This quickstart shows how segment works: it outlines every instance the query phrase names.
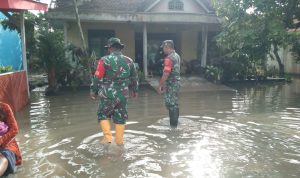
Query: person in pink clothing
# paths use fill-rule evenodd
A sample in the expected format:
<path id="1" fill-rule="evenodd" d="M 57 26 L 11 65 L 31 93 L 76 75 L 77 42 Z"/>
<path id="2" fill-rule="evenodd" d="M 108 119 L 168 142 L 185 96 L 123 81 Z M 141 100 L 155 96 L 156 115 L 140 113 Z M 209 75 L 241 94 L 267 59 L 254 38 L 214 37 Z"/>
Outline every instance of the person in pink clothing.
<path id="1" fill-rule="evenodd" d="M 0 177 L 4 175 L 5 176 L 9 175 L 10 174 L 15 173 L 16 167 L 16 166 L 21 164 L 22 162 L 21 154 L 17 143 L 15 139 L 15 138 L 18 133 L 19 132 L 17 123 L 11 108 L 8 104 L 1 102 L 0 103 L 0 130 L 1 128 L 0 135 Z"/>

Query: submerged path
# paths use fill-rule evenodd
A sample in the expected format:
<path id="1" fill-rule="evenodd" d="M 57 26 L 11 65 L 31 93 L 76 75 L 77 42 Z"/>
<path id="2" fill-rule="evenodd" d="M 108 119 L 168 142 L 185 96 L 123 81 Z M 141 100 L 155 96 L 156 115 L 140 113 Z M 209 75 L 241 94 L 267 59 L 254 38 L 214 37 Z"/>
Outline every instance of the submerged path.
<path id="1" fill-rule="evenodd" d="M 291 84 L 270 85 L 234 86 L 235 92 L 230 88 L 222 85 L 215 85 L 198 78 L 190 82 L 191 86 L 183 85 L 183 91 L 195 91 L 181 93 L 179 99 L 180 111 L 179 126 L 177 130 L 170 129 L 168 114 L 164 106 L 163 96 L 159 95 L 149 86 L 141 86 L 138 99 L 130 99 L 128 104 L 129 118 L 127 123 L 124 137 L 125 145 L 120 149 L 114 144 L 106 146 L 100 144 L 100 140 L 103 136 L 99 128 L 96 117 L 97 103 L 89 98 L 89 90 L 72 91 L 62 92 L 55 96 L 45 96 L 44 91 L 37 89 L 31 92 L 31 101 L 22 111 L 16 113 L 20 131 L 17 137 L 23 157 L 23 164 L 13 178 L 56 178 L 60 177 L 73 178 L 222 178 L 258 177 L 273 178 L 300 178 L 300 80 Z"/>
<path id="2" fill-rule="evenodd" d="M 206 79 L 199 77 L 195 76 L 185 77 L 187 76 L 182 76 L 181 79 L 181 87 L 180 92 L 192 92 L 211 91 L 235 91 L 235 90 L 231 88 L 221 84 L 215 84 L 206 80 Z M 158 77 L 150 77 L 152 78 L 148 78 L 147 81 L 151 87 L 152 86 L 155 90 L 158 87 L 160 78 Z"/>

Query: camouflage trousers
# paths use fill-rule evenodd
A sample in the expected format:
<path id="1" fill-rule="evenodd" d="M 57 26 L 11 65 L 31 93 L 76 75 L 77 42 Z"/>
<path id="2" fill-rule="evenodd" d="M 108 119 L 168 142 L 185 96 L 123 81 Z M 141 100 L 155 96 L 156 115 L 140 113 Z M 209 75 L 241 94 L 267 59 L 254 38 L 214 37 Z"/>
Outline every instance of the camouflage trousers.
<path id="1" fill-rule="evenodd" d="M 180 83 L 179 82 L 176 82 L 172 83 L 167 83 L 166 88 L 165 94 L 164 97 L 165 101 L 165 105 L 168 110 L 173 110 L 173 111 L 179 107 L 178 104 L 178 95 L 180 87 Z"/>
<path id="2" fill-rule="evenodd" d="M 101 97 L 100 98 L 97 114 L 98 118 L 99 121 L 109 119 L 107 118 L 112 118 L 114 123 L 117 124 L 125 124 L 127 119 L 128 119 L 127 104 L 127 98 L 123 97 L 117 97 L 113 99 Z"/>

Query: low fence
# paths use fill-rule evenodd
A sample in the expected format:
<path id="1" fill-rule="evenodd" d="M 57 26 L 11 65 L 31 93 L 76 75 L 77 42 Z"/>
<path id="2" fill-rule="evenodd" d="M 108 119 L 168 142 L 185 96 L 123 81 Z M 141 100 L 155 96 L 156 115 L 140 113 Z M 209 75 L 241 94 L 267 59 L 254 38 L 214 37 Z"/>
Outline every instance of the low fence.
<path id="1" fill-rule="evenodd" d="M 21 110 L 28 102 L 29 98 L 28 99 L 27 84 L 26 72 L 24 71 L 19 71 L 17 72 L 12 72 L 8 73 L 0 74 L 0 101 L 4 102 L 10 105 L 14 112 Z"/>

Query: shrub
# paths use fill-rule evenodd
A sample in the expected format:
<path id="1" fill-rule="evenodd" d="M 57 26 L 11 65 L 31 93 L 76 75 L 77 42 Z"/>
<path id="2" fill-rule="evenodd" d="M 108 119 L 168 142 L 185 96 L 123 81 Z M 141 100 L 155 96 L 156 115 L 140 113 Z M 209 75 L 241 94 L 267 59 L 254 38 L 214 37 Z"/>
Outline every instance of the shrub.
<path id="1" fill-rule="evenodd" d="M 0 65 L 0 73 L 5 73 L 13 71 L 13 67 L 11 66 L 4 66 Z"/>
<path id="2" fill-rule="evenodd" d="M 205 72 L 205 76 L 207 79 L 216 83 L 221 81 L 223 74 L 223 69 L 215 66 L 207 66 Z"/>

